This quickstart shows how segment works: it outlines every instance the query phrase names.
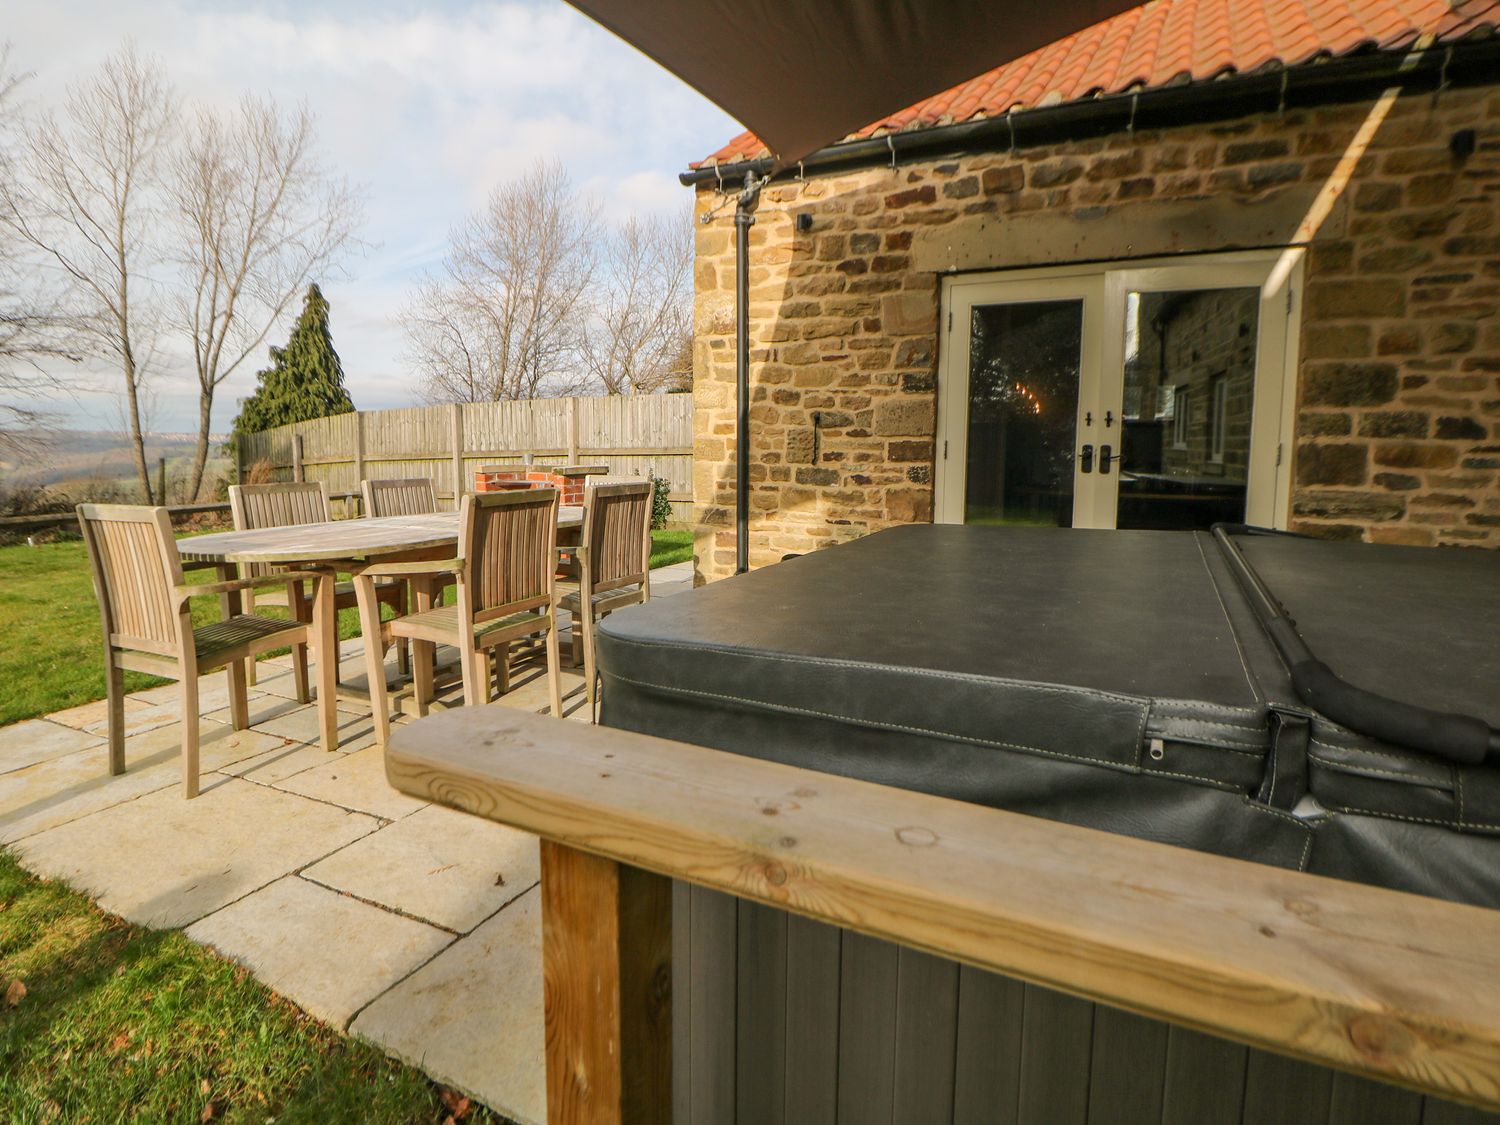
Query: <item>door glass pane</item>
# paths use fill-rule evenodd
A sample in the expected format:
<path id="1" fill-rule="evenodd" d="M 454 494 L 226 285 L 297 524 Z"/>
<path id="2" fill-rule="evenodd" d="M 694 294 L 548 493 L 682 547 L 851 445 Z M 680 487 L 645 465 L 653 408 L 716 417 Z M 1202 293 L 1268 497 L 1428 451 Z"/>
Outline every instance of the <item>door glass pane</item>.
<path id="1" fill-rule="evenodd" d="M 1260 290 L 1247 288 L 1128 293 L 1126 306 L 1125 369 L 1117 526 L 1121 528 L 1202 529 L 1216 522 L 1243 522 L 1245 514 Z"/>
<path id="2" fill-rule="evenodd" d="M 1073 513 L 1075 432 L 1078 401 L 1083 315 L 1082 300 L 977 306 L 972 312 L 965 506 L 965 522 L 1071 526 Z"/>

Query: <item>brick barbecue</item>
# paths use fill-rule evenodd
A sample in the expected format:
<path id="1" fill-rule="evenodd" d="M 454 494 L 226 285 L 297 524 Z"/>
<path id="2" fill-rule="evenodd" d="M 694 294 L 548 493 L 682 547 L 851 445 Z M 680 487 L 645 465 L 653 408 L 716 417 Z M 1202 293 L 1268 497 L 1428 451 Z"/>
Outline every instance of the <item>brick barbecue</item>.
<path id="1" fill-rule="evenodd" d="M 608 466 L 562 466 L 506 465 L 502 466 L 486 466 L 475 472 L 474 487 L 475 493 L 483 493 L 542 487 L 555 487 L 561 494 L 561 505 L 578 506 L 583 504 L 585 490 L 589 476 L 608 474 Z"/>

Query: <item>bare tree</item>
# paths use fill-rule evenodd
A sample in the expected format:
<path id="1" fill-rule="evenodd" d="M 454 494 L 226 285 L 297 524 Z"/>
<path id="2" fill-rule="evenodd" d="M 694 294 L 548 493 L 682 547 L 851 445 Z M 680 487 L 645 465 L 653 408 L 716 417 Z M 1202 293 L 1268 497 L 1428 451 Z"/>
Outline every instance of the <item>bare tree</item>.
<path id="1" fill-rule="evenodd" d="M 95 355 L 114 359 L 119 365 L 137 477 L 148 503 L 153 496 L 146 463 L 139 394 L 149 368 L 152 343 L 160 323 L 160 305 L 148 279 L 157 262 L 151 255 L 151 231 L 160 210 L 160 176 L 175 114 L 175 98 L 157 63 L 127 46 L 104 63 L 96 77 L 70 87 L 61 119 L 48 113 L 29 122 L 22 131 L 15 174 L 0 177 L 0 208 L 9 231 L 48 262 L 66 284 L 63 302 L 48 306 L 41 324 L 28 321 L 27 330 L 62 328 Z"/>
<path id="2" fill-rule="evenodd" d="M 631 217 L 607 237 L 596 298 L 580 349 L 583 371 L 609 394 L 650 393 L 680 385 L 684 376 L 684 355 L 688 373 L 691 369 L 691 318 L 693 234 L 691 210 L 679 214 L 646 218 Z"/>
<path id="3" fill-rule="evenodd" d="M 199 427 L 188 495 L 197 497 L 208 457 L 214 392 L 264 341 L 269 332 L 314 277 L 332 267 L 353 242 L 364 210 L 359 196 L 344 179 L 332 175 L 317 158 L 313 117 L 305 106 L 285 114 L 270 100 L 246 98 L 232 115 L 201 112 L 192 123 L 174 162 L 173 195 L 187 277 L 185 295 L 179 302 L 179 321 L 189 338 L 199 386 Z"/>
<path id="4" fill-rule="evenodd" d="M 496 189 L 485 208 L 451 232 L 449 251 L 438 276 L 425 281 L 403 315 L 412 360 L 423 377 L 426 396 L 433 401 L 491 401 L 573 393 L 584 385 L 576 363 L 594 265 L 598 206 L 577 196 L 559 163 L 538 162 L 519 178 Z"/>
<path id="5" fill-rule="evenodd" d="M 25 244 L 0 208 L 0 451 L 22 452 L 28 434 L 34 435 L 47 416 L 37 400 L 57 387 L 59 381 L 46 364 L 48 360 L 77 358 L 70 347 L 56 292 L 49 291 L 34 273 L 34 263 L 27 260 Z M 17 172 L 13 151 L 20 124 L 19 89 L 28 76 L 15 72 L 10 63 L 10 44 L 0 44 L 0 183 L 14 183 Z"/>

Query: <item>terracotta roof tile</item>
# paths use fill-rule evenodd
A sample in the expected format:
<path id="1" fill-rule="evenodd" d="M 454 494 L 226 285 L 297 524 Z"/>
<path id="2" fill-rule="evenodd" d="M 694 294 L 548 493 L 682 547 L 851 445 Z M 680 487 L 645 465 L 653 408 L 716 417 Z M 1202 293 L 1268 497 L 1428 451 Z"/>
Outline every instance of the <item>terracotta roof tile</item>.
<path id="1" fill-rule="evenodd" d="M 1401 48 L 1424 36 L 1442 42 L 1500 22 L 1500 0 L 1152 0 L 875 122 L 850 136 L 865 137 L 1003 114 L 1009 110 L 1162 86 L 1184 78 L 1202 82 L 1226 72 L 1248 73 L 1272 66 L 1296 66 L 1320 56 L 1340 56 L 1369 48 Z M 698 165 L 733 162 L 767 155 L 759 139 L 747 131 Z"/>

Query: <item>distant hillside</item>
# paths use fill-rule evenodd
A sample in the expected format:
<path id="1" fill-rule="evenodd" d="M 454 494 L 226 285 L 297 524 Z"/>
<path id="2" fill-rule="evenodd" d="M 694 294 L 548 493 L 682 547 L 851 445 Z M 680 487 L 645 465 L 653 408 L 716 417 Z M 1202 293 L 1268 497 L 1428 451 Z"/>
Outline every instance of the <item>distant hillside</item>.
<path id="1" fill-rule="evenodd" d="M 30 435 L 36 451 L 22 458 L 6 459 L 0 456 L 0 478 L 40 485 L 87 479 L 134 479 L 133 457 L 128 437 L 112 432 L 60 430 Z M 193 458 L 196 437 L 192 434 L 167 433 L 150 435 L 145 446 L 148 462 L 154 473 L 159 457 L 167 457 L 169 471 L 180 471 L 179 464 Z M 223 447 L 228 435 L 214 435 L 210 449 L 210 465 L 224 456 Z"/>

